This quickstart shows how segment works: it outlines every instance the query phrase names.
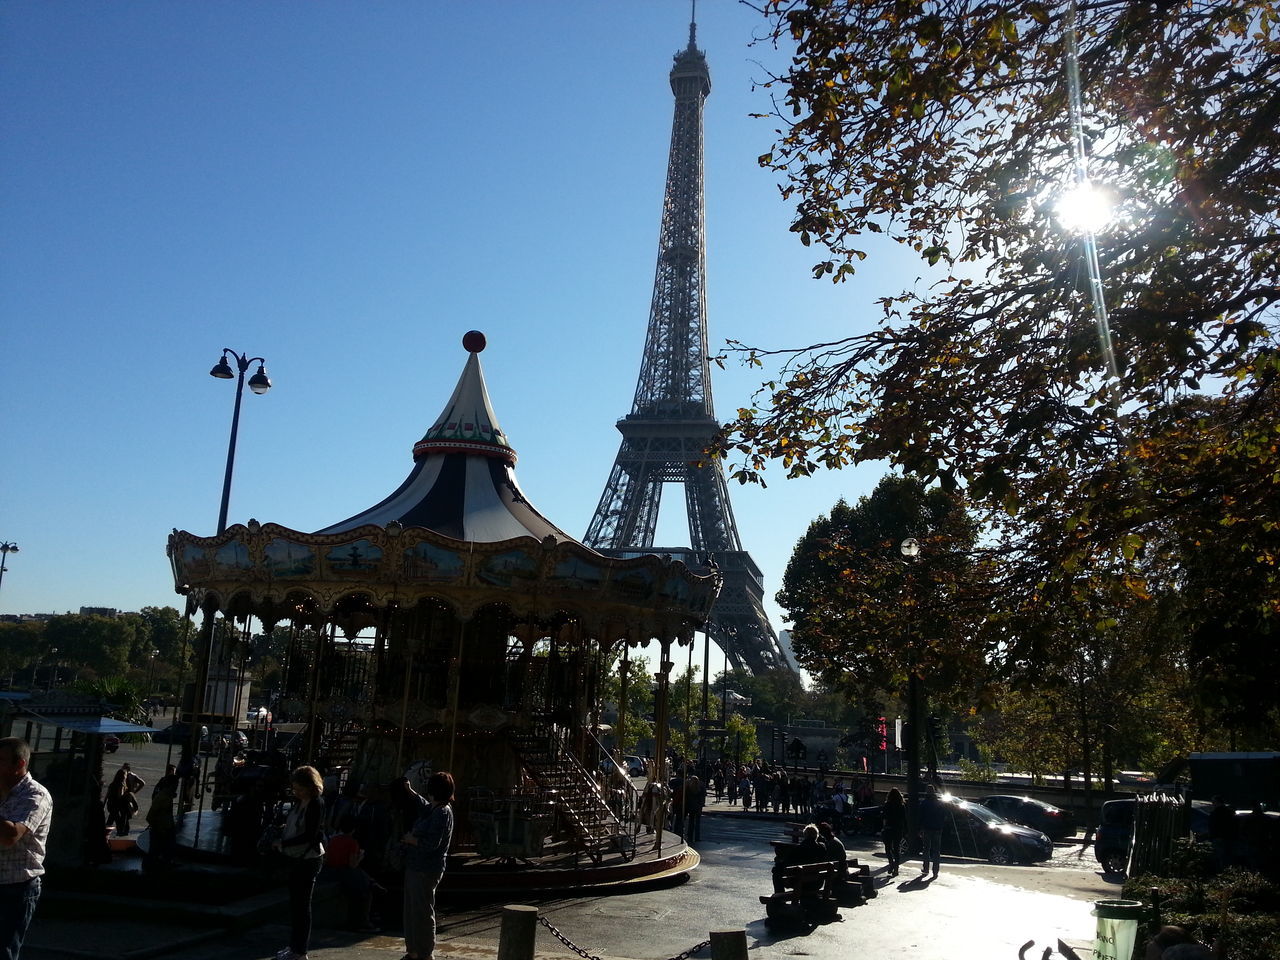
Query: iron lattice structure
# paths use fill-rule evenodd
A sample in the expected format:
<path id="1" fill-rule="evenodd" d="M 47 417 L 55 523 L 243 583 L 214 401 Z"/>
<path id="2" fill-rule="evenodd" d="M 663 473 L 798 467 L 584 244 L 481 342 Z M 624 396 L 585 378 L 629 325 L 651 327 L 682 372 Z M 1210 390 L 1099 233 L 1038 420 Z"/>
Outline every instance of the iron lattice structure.
<path id="1" fill-rule="evenodd" d="M 696 47 L 696 26 L 691 23 L 689 45 L 675 56 L 670 78 L 675 105 L 656 272 L 645 348 L 631 413 L 617 423 L 623 439 L 606 487 L 584 538 L 585 544 L 611 556 L 629 556 L 659 552 L 684 560 L 692 569 L 717 566 L 724 584 L 706 629 L 734 665 L 758 672 L 786 664 L 762 605 L 763 575 L 740 543 L 721 463 L 707 460 L 703 452 L 721 428 L 714 414 L 708 353 L 703 182 L 703 106 L 712 86 L 705 54 Z M 691 546 L 655 549 L 654 540 L 664 484 L 684 485 Z"/>

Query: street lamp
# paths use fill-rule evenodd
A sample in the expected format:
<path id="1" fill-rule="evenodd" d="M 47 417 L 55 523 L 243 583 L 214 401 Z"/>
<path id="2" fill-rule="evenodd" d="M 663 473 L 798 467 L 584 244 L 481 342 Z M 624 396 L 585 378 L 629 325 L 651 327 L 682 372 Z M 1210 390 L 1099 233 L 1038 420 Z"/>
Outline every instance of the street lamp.
<path id="1" fill-rule="evenodd" d="M 920 798 L 920 773 L 919 728 L 920 715 L 919 698 L 919 659 L 911 648 L 911 636 L 910 623 L 908 620 L 907 637 L 907 652 L 910 659 L 910 667 L 908 675 L 908 727 L 907 742 L 908 836 L 914 839 Z M 901 542 L 899 550 L 905 564 L 912 565 L 920 555 L 920 544 L 915 538 L 909 537 Z"/>
<path id="2" fill-rule="evenodd" d="M 153 694 L 154 680 L 154 669 L 155 659 L 161 652 L 157 649 L 153 648 L 149 663 L 146 695 L 150 698 Z"/>
<path id="3" fill-rule="evenodd" d="M 57 667 L 57 660 L 58 648 L 52 647 L 49 652 L 52 660 L 51 668 L 48 676 L 46 692 L 51 692 L 52 688 L 54 684 L 55 674 Z"/>
<path id="4" fill-rule="evenodd" d="M 0 582 L 2 584 L 3 574 L 7 568 L 5 565 L 9 553 L 15 553 L 19 552 L 18 543 L 6 541 L 0 544 Z"/>
<path id="5" fill-rule="evenodd" d="M 272 386 L 265 370 L 265 360 L 261 357 L 251 358 L 225 347 L 219 360 L 210 371 L 210 375 L 219 379 L 237 379 L 235 397 L 217 531 L 217 536 L 225 533 L 238 432 L 238 426 L 246 372 L 251 364 L 258 363 L 258 370 L 247 382 L 251 391 L 259 395 L 266 393 Z M 198 755 L 201 725 L 205 711 L 205 701 L 213 643 L 213 633 L 216 605 L 205 606 L 198 648 L 196 677 L 193 691 L 190 742 L 191 757 Z M 229 356 L 235 360 L 237 368 L 234 372 L 228 361 Z"/>
<path id="6" fill-rule="evenodd" d="M 211 376 L 221 379 L 237 379 L 237 384 L 217 532 L 218 536 L 225 532 L 238 431 L 238 426 L 246 371 L 252 363 L 259 363 L 258 370 L 248 381 L 250 390 L 257 395 L 265 394 L 271 388 L 271 382 L 265 371 L 265 360 L 260 357 L 249 358 L 228 348 L 224 348 L 221 358 L 210 371 Z M 228 362 L 228 354 L 237 361 L 238 378 Z"/>

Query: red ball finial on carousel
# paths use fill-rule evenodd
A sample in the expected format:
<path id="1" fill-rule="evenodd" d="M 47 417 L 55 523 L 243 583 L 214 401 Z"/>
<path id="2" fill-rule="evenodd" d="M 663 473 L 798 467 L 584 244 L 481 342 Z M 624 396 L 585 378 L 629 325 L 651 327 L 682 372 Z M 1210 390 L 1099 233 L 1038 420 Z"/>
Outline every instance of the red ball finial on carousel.
<path id="1" fill-rule="evenodd" d="M 463 338 L 462 343 L 465 349 L 471 353 L 478 353 L 483 351 L 487 344 L 485 336 L 481 331 L 473 330 L 466 333 Z"/>

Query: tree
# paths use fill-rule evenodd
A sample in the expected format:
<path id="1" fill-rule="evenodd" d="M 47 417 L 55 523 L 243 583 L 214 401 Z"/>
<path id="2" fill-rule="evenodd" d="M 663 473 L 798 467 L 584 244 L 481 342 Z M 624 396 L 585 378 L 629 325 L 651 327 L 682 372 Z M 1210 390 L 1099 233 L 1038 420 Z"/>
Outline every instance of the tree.
<path id="1" fill-rule="evenodd" d="M 710 688 L 719 696 L 727 689 L 747 698 L 751 702 L 750 715 L 775 723 L 785 723 L 792 719 L 810 717 L 811 700 L 798 675 L 787 668 L 775 668 L 755 674 L 744 668 L 732 668 L 716 676 Z"/>
<path id="2" fill-rule="evenodd" d="M 30 668 L 37 661 L 43 643 L 44 623 L 36 621 L 17 623 L 0 623 L 0 674 L 12 678 L 20 671 Z"/>
<path id="3" fill-rule="evenodd" d="M 1068 0 L 771 0 L 766 6 L 773 35 L 796 43 L 791 65 L 771 79 L 779 139 L 760 162 L 783 177 L 782 194 L 797 205 L 792 231 L 826 250 L 814 273 L 842 281 L 867 257 L 866 234 L 882 234 L 917 252 L 937 282 L 882 296 L 875 329 L 827 344 L 771 350 L 742 346 L 749 361 L 782 363 L 754 406 L 740 410 L 716 453 L 737 458 L 737 479 L 758 481 L 767 461 L 778 458 L 791 476 L 881 459 L 946 489 L 962 489 L 1002 541 L 998 591 L 1025 624 L 1050 620 L 1056 605 L 1091 596 L 1105 580 L 1118 580 L 1141 599 L 1154 594 L 1141 562 L 1146 549 L 1171 549 L 1171 579 L 1191 591 L 1210 587 L 1188 574 L 1210 544 L 1219 582 L 1241 581 L 1248 589 L 1210 606 L 1205 633 L 1239 653 L 1264 647 L 1270 659 L 1255 675 L 1275 676 L 1275 620 L 1280 611 L 1280 530 L 1273 519 L 1280 478 L 1277 302 L 1280 298 L 1280 91 L 1275 0 L 1151 4 L 1117 0 L 1079 4 L 1077 28 L 1085 142 L 1091 179 L 1112 191 L 1119 214 L 1095 242 L 1110 323 L 1104 326 L 1091 298 L 1088 241 L 1061 228 L 1052 211 L 1077 167 L 1066 72 Z M 1051 629 L 1008 630 L 1000 656 L 1012 663 L 1065 662 L 1069 649 L 1044 644 Z"/>
<path id="4" fill-rule="evenodd" d="M 56 661 L 84 668 L 99 676 L 124 674 L 135 641 L 136 624 L 129 619 L 66 614 L 54 617 L 46 622 L 44 636 L 47 651 L 57 648 Z"/>
<path id="5" fill-rule="evenodd" d="M 792 642 L 798 661 L 826 685 L 862 702 L 883 699 L 883 691 L 900 691 L 911 674 L 928 679 L 929 690 L 939 698 L 969 703 L 982 694 L 994 635 L 986 628 L 987 592 L 975 545 L 977 527 L 958 496 L 938 489 L 926 490 L 918 479 L 887 475 L 870 495 L 853 506 L 838 501 L 829 515 L 817 518 L 797 543 L 777 597 L 793 624 Z M 921 543 L 920 557 L 908 565 L 900 555 L 900 543 L 910 537 Z"/>
<path id="6" fill-rule="evenodd" d="M 617 743 L 616 749 L 623 754 L 631 753 L 641 741 L 651 739 L 655 733 L 650 718 L 655 707 L 649 661 L 643 657 L 630 658 L 629 665 L 625 715 L 623 711 L 621 676 L 620 672 L 621 656 L 614 651 L 603 682 L 603 700 L 616 705 L 618 712 L 617 726 L 622 728 L 624 740 Z"/>

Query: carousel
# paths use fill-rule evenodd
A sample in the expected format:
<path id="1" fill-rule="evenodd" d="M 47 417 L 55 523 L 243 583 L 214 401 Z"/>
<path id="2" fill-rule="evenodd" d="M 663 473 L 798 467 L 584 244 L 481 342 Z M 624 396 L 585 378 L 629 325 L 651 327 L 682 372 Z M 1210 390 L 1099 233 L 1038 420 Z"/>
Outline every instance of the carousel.
<path id="1" fill-rule="evenodd" d="M 251 519 L 211 538 L 175 530 L 167 543 L 177 591 L 211 623 L 221 617 L 246 636 L 254 619 L 267 631 L 287 626 L 289 642 L 278 705 L 302 722 L 289 763 L 311 763 L 337 782 L 384 784 L 446 768 L 459 784 L 453 882 L 467 872 L 454 867 L 603 871 L 622 878 L 670 871 L 696 865 L 696 855 L 677 842 L 663 853 L 661 823 L 655 836 L 641 832 L 634 786 L 625 776 L 605 782 L 600 773 L 602 684 L 610 662 L 620 660 L 624 719 L 630 648 L 658 643 L 656 782 L 664 783 L 665 715 L 672 645 L 689 645 L 709 615 L 720 581 L 657 555 L 618 560 L 598 554 L 559 529 L 526 499 L 515 478 L 516 455 L 491 408 L 479 357 L 486 339 L 474 330 L 462 339 L 469 358 L 443 413 L 412 448 L 413 467 L 401 485 L 376 505 L 311 534 Z"/>

